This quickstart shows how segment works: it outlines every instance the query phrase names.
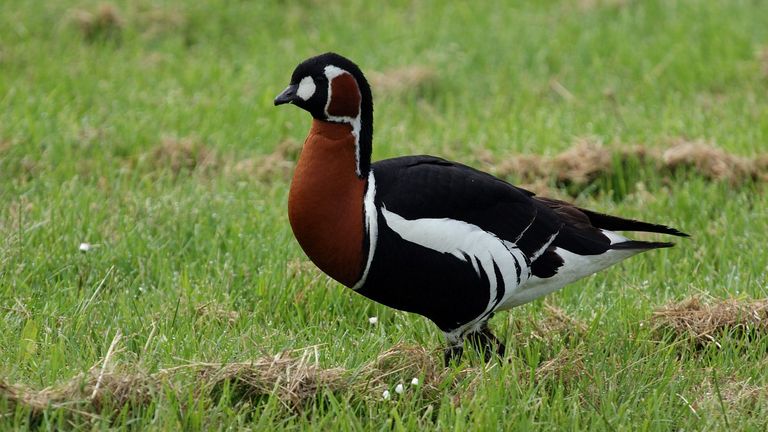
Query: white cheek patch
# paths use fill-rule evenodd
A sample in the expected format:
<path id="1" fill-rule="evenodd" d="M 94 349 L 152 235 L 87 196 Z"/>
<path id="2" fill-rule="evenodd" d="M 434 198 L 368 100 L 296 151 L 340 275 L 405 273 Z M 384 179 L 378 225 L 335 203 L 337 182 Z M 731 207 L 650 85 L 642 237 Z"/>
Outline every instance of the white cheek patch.
<path id="1" fill-rule="evenodd" d="M 300 81 L 298 89 L 296 94 L 302 99 L 306 101 L 311 98 L 314 94 L 316 90 L 316 85 L 313 79 L 309 75 Z"/>

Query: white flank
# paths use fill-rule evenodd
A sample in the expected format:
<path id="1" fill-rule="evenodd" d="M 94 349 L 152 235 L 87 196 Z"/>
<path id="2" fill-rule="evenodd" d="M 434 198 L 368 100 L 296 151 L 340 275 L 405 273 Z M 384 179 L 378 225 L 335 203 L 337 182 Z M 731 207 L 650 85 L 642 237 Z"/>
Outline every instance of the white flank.
<path id="1" fill-rule="evenodd" d="M 316 90 L 316 85 L 314 81 L 311 76 L 306 76 L 300 81 L 298 89 L 296 94 L 302 99 L 306 101 L 311 98 L 314 94 Z"/>
<path id="2" fill-rule="evenodd" d="M 610 240 L 610 244 L 613 245 L 617 243 L 621 243 L 629 240 L 625 237 L 615 232 L 609 230 L 601 229 L 601 232 Z"/>
<path id="3" fill-rule="evenodd" d="M 358 115 L 354 118 L 347 116 L 334 116 L 329 114 L 328 111 L 332 97 L 332 80 L 337 77 L 345 73 L 349 74 L 350 73 L 338 67 L 331 65 L 325 67 L 324 72 L 328 81 L 328 87 L 326 104 L 324 111 L 328 119 L 336 122 L 349 123 L 352 127 L 352 133 L 355 138 L 356 173 L 359 178 L 362 174 L 360 168 L 360 148 L 359 139 L 361 127 L 361 106 L 358 106 Z M 362 94 L 360 99 L 362 104 Z"/>
<path id="4" fill-rule="evenodd" d="M 449 254 L 472 265 L 479 276 L 481 266 L 489 281 L 489 302 L 485 310 L 474 320 L 451 332 L 447 337 L 459 337 L 474 326 L 489 313 L 493 311 L 498 293 L 499 285 L 494 267 L 494 263 L 498 266 L 503 280 L 504 290 L 499 304 L 504 303 L 508 297 L 518 290 L 518 276 L 522 285 L 530 276 L 530 270 L 522 253 L 515 245 L 502 240 L 495 235 L 473 224 L 448 218 L 425 218 L 408 220 L 382 206 L 381 211 L 388 226 L 405 240 L 436 251 Z M 518 265 L 521 271 L 519 276 L 517 271 Z"/>
<path id="5" fill-rule="evenodd" d="M 540 278 L 533 276 L 515 293 L 499 306 L 500 310 L 509 309 L 524 304 L 556 291 L 568 284 L 606 268 L 643 251 L 641 250 L 610 250 L 598 255 L 579 255 L 558 247 L 553 251 L 563 259 L 563 265 L 557 269 L 557 274 L 548 278 Z"/>
<path id="6" fill-rule="evenodd" d="M 364 207 L 365 229 L 367 230 L 369 241 L 369 250 L 366 265 L 360 280 L 351 288 L 356 290 L 363 286 L 367 278 L 376 248 L 378 233 L 378 213 L 374 202 L 376 190 L 375 177 L 372 169 L 368 177 L 368 183 L 363 205 Z"/>

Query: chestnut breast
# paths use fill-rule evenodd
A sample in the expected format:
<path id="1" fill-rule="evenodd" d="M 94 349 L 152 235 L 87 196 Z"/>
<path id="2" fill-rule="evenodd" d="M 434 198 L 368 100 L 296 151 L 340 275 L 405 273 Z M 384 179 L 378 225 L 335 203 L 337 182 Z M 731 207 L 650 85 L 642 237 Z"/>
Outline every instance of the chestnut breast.
<path id="1" fill-rule="evenodd" d="M 353 286 L 361 277 L 364 261 L 364 224 L 363 201 L 367 181 L 356 176 L 355 141 L 350 125 L 313 120 L 312 127 L 302 149 L 293 177 L 289 194 L 288 207 L 290 223 L 295 236 L 307 256 L 324 272 L 336 280 L 349 287 Z"/>

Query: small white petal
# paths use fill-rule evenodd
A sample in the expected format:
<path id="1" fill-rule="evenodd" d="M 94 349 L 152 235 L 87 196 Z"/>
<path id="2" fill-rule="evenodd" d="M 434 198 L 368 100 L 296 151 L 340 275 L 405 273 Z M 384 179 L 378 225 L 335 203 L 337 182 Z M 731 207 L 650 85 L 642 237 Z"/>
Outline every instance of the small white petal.
<path id="1" fill-rule="evenodd" d="M 91 249 L 92 245 L 88 243 L 84 242 L 82 243 L 80 243 L 79 248 L 80 251 L 85 252 L 89 251 Z"/>
<path id="2" fill-rule="evenodd" d="M 417 378 L 413 378 L 411 381 L 411 385 L 417 386 L 418 384 L 419 386 L 419 379 Z"/>
<path id="3" fill-rule="evenodd" d="M 370 317 L 368 320 L 370 324 L 375 325 L 378 323 L 378 317 L 374 316 L 375 317 Z"/>
<path id="4" fill-rule="evenodd" d="M 390 399 L 390 394 L 389 390 L 384 390 L 382 397 L 386 400 Z"/>
<path id="5" fill-rule="evenodd" d="M 402 384 L 397 384 L 397 386 L 395 388 L 395 392 L 399 394 L 402 394 L 404 392 L 404 388 Z"/>

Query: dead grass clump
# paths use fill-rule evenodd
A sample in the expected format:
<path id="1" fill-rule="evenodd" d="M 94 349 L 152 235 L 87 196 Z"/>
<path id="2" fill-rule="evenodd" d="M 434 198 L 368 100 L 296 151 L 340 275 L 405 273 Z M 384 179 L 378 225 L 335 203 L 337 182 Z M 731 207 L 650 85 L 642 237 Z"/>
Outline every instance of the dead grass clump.
<path id="1" fill-rule="evenodd" d="M 743 300 L 731 299 L 721 300 L 706 304 L 697 297 L 692 297 L 679 302 L 668 305 L 654 311 L 652 320 L 657 331 L 671 331 L 680 336 L 686 336 L 691 338 L 701 345 L 712 343 L 718 344 L 717 338 L 721 335 L 732 331 L 747 332 L 757 331 L 763 333 L 768 332 L 768 299 L 754 300 Z"/>
<path id="2" fill-rule="evenodd" d="M 234 325 L 241 315 L 237 311 L 229 310 L 214 302 L 210 302 L 200 305 L 195 308 L 197 315 L 206 319 L 211 319 L 216 321 L 225 322 L 230 325 Z"/>
<path id="3" fill-rule="evenodd" d="M 561 184 L 572 185 L 584 185 L 592 182 L 600 177 L 610 175 L 613 170 L 613 155 L 611 150 L 603 146 L 599 141 L 588 139 L 580 139 L 569 149 L 551 158 L 539 155 L 518 155 L 496 162 L 494 157 L 485 150 L 475 157 L 483 164 L 485 169 L 501 177 L 518 177 L 524 182 L 539 182 L 543 179 L 550 178 Z"/>
<path id="4" fill-rule="evenodd" d="M 86 41 L 93 42 L 99 40 L 119 40 L 124 26 L 124 22 L 119 11 L 116 6 L 106 3 L 102 3 L 95 11 L 81 10 L 76 10 L 71 13 L 71 19 L 83 36 Z"/>
<path id="5" fill-rule="evenodd" d="M 761 68 L 762 76 L 764 79 L 768 79 L 768 46 L 764 46 L 757 50 L 756 55 L 757 60 Z"/>
<path id="6" fill-rule="evenodd" d="M 174 8 L 152 8 L 136 14 L 136 25 L 140 28 L 143 37 L 151 39 L 167 33 L 178 33 L 184 30 L 187 25 L 187 17 L 182 11 Z"/>
<path id="7" fill-rule="evenodd" d="M 666 150 L 637 146 L 610 149 L 594 139 L 580 139 L 569 149 L 551 158 L 537 155 L 521 155 L 510 157 L 497 161 L 489 151 L 481 150 L 475 156 L 485 169 L 501 177 L 517 177 L 529 189 L 536 191 L 537 187 L 549 192 L 541 180 L 550 178 L 560 185 L 575 186 L 577 192 L 601 178 L 609 177 L 615 173 L 617 164 L 625 167 L 639 164 L 655 171 L 663 176 L 679 171 L 683 171 L 701 176 L 712 181 L 723 181 L 735 185 L 750 181 L 768 181 L 768 154 L 759 155 L 754 158 L 749 158 L 733 155 L 721 149 L 701 141 L 691 141 L 679 140 Z"/>
<path id="8" fill-rule="evenodd" d="M 664 166 L 673 171 L 680 168 L 691 170 L 711 180 L 738 182 L 757 179 L 758 175 L 756 163 L 750 159 L 729 154 L 723 150 L 700 141 L 689 142 L 685 141 L 680 141 L 662 153 L 662 161 Z"/>
<path id="9" fill-rule="evenodd" d="M 742 411 L 757 407 L 768 399 L 768 387 L 756 385 L 750 379 L 742 380 L 735 377 L 730 377 L 718 379 L 715 384 L 714 378 L 710 377 L 694 388 L 690 393 L 692 397 L 688 407 L 698 416 L 707 416 L 721 414 L 724 409 L 728 411 L 735 410 Z"/>
<path id="10" fill-rule="evenodd" d="M 239 174 L 246 175 L 261 181 L 270 182 L 276 180 L 286 180 L 290 178 L 302 147 L 301 143 L 291 139 L 286 139 L 278 144 L 272 153 L 261 157 L 244 159 L 234 164 L 229 171 Z"/>
<path id="11" fill-rule="evenodd" d="M 499 367 L 495 362 L 458 371 L 443 366 L 440 356 L 421 347 L 399 344 L 382 353 L 375 359 L 354 371 L 342 368 L 324 368 L 319 365 L 317 348 L 285 352 L 272 356 L 264 356 L 248 362 L 228 363 L 192 363 L 160 370 L 152 374 L 116 371 L 108 362 L 120 341 L 117 335 L 102 364 L 58 386 L 37 390 L 0 380 L 0 399 L 7 401 L 12 411 L 19 407 L 29 410 L 32 420 L 37 421 L 48 409 L 63 410 L 73 417 L 101 417 L 114 418 L 127 410 L 149 407 L 166 392 L 170 392 L 175 400 L 186 401 L 193 395 L 195 400 L 206 400 L 216 403 L 224 396 L 235 405 L 254 405 L 274 396 L 291 412 L 301 412 L 328 392 L 354 395 L 357 400 L 383 401 L 383 390 L 389 390 L 392 398 L 417 397 L 427 401 L 437 401 L 448 391 L 457 390 L 454 402 L 472 396 L 485 377 L 481 369 Z M 575 349 L 564 349 L 553 358 L 542 363 L 536 370 L 533 377 L 537 382 L 555 380 L 566 383 L 584 374 L 583 350 L 579 347 Z M 398 384 L 408 389 L 403 395 L 395 395 Z"/>
<path id="12" fill-rule="evenodd" d="M 584 336 L 588 329 L 587 325 L 582 321 L 570 316 L 562 309 L 547 302 L 544 303 L 544 317 L 533 322 L 533 329 L 529 331 L 523 327 L 523 323 L 519 320 L 512 320 L 513 334 L 512 338 L 517 341 L 529 339 L 534 339 L 540 341 L 552 341 L 558 338 L 562 340 L 574 340 Z"/>
<path id="13" fill-rule="evenodd" d="M 103 372 L 98 368 L 93 368 L 87 373 L 78 375 L 62 385 L 38 390 L 34 390 L 22 385 L 6 383 L 0 380 L 0 398 L 7 400 L 12 410 L 19 407 L 29 410 L 31 418 L 34 422 L 47 409 L 62 409 L 75 416 L 97 417 L 103 415 L 114 416 L 129 407 L 145 407 L 150 405 L 153 399 L 162 390 L 163 382 L 155 377 L 138 373 Z"/>
<path id="14" fill-rule="evenodd" d="M 435 353 L 431 352 L 420 346 L 414 346 L 403 344 L 398 344 L 380 354 L 377 358 L 364 368 L 365 374 L 373 384 L 384 385 L 390 382 L 409 382 L 414 378 L 419 378 L 422 388 L 435 389 L 445 376 L 445 368 Z"/>
<path id="15" fill-rule="evenodd" d="M 580 139 L 572 147 L 553 158 L 550 164 L 554 172 L 559 183 L 568 183 L 583 184 L 590 183 L 600 176 L 611 175 L 613 166 L 611 151 L 607 149 L 598 141 L 586 139 Z"/>
<path id="16" fill-rule="evenodd" d="M 374 360 L 355 371 L 339 368 L 324 369 L 318 365 L 316 350 L 305 350 L 298 356 L 293 352 L 286 352 L 273 356 L 266 356 L 251 362 L 227 364 L 206 364 L 188 365 L 198 371 L 198 382 L 203 382 L 204 391 L 214 398 L 220 396 L 227 385 L 231 395 L 239 402 L 257 402 L 267 397 L 277 397 L 288 410 L 301 411 L 325 392 L 353 393 L 364 399 L 381 400 L 383 390 L 391 390 L 398 384 L 409 384 L 413 378 L 419 378 L 419 396 L 435 398 L 439 393 L 439 385 L 446 377 L 447 370 L 434 354 L 421 347 L 398 344 L 381 354 Z"/>
<path id="17" fill-rule="evenodd" d="M 149 162 L 155 171 L 169 170 L 177 177 L 182 171 L 191 172 L 198 172 L 210 170 L 218 164 L 218 159 L 215 153 L 207 148 L 197 139 L 193 137 L 185 137 L 181 138 L 171 137 L 165 137 L 161 139 L 160 144 L 151 151 Z"/>
<path id="18" fill-rule="evenodd" d="M 545 318 L 535 323 L 535 329 L 531 336 L 542 340 L 549 339 L 553 334 L 565 338 L 569 338 L 586 335 L 587 329 L 587 325 L 582 321 L 570 316 L 563 309 L 545 302 L 544 306 Z"/>
<path id="19" fill-rule="evenodd" d="M 2 155 L 10 151 L 14 143 L 10 139 L 0 138 L 0 155 Z"/>
<path id="20" fill-rule="evenodd" d="M 517 186 L 543 196 L 560 199 L 565 199 L 569 196 L 560 189 L 553 188 L 554 181 L 549 171 L 550 167 L 546 160 L 542 156 L 536 155 L 518 155 L 514 157 L 506 158 L 496 162 L 492 153 L 486 149 L 482 148 L 475 151 L 475 158 L 479 163 L 483 169 L 495 175 L 506 178 L 513 177 L 521 179 L 521 183 Z"/>
<path id="21" fill-rule="evenodd" d="M 304 408 L 308 402 L 315 400 L 324 391 L 337 391 L 349 386 L 348 373 L 344 368 L 323 369 L 317 364 L 317 360 L 312 361 L 312 351 L 306 349 L 301 356 L 295 357 L 289 352 L 279 354 L 273 357 L 263 357 L 251 362 L 223 364 L 198 364 L 199 377 L 208 393 L 215 397 L 220 394 L 225 385 L 229 386 L 231 393 L 240 401 L 254 402 L 269 396 L 276 396 L 287 408 L 298 411 Z"/>
<path id="22" fill-rule="evenodd" d="M 419 90 L 431 85 L 436 81 L 437 75 L 434 69 L 430 67 L 415 65 L 413 66 L 407 66 L 382 72 L 373 72 L 369 78 L 376 93 L 385 95 L 392 94 L 397 94 L 409 91 Z"/>

